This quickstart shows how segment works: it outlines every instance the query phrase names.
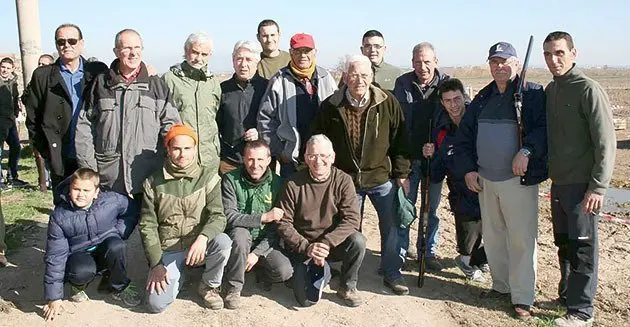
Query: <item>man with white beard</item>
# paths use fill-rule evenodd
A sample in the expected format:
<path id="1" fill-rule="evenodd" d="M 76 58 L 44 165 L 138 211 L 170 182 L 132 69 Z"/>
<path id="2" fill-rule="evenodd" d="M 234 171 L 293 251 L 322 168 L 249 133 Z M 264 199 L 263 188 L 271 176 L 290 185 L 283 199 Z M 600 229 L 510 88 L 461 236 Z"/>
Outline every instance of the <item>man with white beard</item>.
<path id="1" fill-rule="evenodd" d="M 199 139 L 198 150 L 198 158 L 201 164 L 210 168 L 214 171 L 218 171 L 219 163 L 219 150 L 220 146 L 218 130 L 215 118 L 219 107 L 221 96 L 221 88 L 218 80 L 210 71 L 208 67 L 208 60 L 213 52 L 213 41 L 206 32 L 196 32 L 189 35 L 184 45 L 185 59 L 182 63 L 172 66 L 168 72 L 164 75 L 164 79 L 171 93 L 171 97 L 180 114 L 183 123 L 190 126 L 198 135 Z"/>

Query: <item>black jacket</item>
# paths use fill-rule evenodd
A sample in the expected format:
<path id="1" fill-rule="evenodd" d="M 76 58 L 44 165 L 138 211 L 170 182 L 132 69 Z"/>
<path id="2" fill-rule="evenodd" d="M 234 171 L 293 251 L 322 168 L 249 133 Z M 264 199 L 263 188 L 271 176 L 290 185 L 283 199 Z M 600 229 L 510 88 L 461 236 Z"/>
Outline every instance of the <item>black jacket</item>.
<path id="1" fill-rule="evenodd" d="M 19 112 L 19 108 L 18 104 L 19 98 L 19 94 L 17 82 L 17 76 L 13 75 L 10 79 L 6 80 L 0 80 L 0 127 L 4 127 L 3 128 L 11 126 L 15 123 L 15 119 Z"/>
<path id="2" fill-rule="evenodd" d="M 31 81 L 23 99 L 27 115 L 26 124 L 30 138 L 34 146 L 44 158 L 50 160 L 52 174 L 64 176 L 63 156 L 66 152 L 63 146 L 70 143 L 68 129 L 72 120 L 73 114 L 72 100 L 59 68 L 59 59 L 55 63 L 37 68 L 33 73 Z M 85 87 L 91 83 L 95 75 L 107 71 L 108 67 L 102 62 L 87 62 L 82 57 L 84 68 L 84 75 L 81 85 L 81 93 L 85 96 L 85 91 L 90 89 Z"/>
<path id="3" fill-rule="evenodd" d="M 268 81 L 256 74 L 244 87 L 239 84 L 235 76 L 221 83 L 221 102 L 216 116 L 216 120 L 219 131 L 221 145 L 220 154 L 221 159 L 237 164 L 243 162 L 241 157 L 245 142 L 242 135 L 249 129 L 257 127 L 257 117 L 261 100 L 266 90 Z"/>

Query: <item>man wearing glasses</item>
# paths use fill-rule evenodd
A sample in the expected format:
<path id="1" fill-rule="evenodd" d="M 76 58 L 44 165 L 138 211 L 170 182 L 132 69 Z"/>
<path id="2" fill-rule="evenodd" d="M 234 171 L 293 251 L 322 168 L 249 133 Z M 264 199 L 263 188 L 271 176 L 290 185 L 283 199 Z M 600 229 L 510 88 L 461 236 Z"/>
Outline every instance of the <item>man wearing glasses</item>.
<path id="1" fill-rule="evenodd" d="M 330 139 L 324 135 L 318 134 L 311 137 L 306 143 L 304 158 L 308 169 L 301 170 L 292 175 L 279 195 L 278 208 L 283 210 L 284 216 L 276 226 L 296 270 L 304 262 L 309 259 L 317 266 L 324 267 L 327 261 L 342 261 L 341 274 L 341 284 L 337 293 L 344 301 L 347 306 L 356 307 L 362 304 L 362 300 L 357 290 L 358 273 L 365 254 L 366 238 L 359 232 L 360 222 L 356 192 L 351 177 L 341 170 L 334 167 L 335 153 Z M 293 279 L 293 289 L 299 302 L 300 300 L 300 291 L 304 289 L 305 280 L 296 275 Z M 307 306 L 313 303 L 304 302 L 299 305 Z"/>
<path id="2" fill-rule="evenodd" d="M 528 82 L 523 86 L 522 95 L 523 103 L 522 126 L 514 105 L 514 95 L 521 77 L 516 74 L 520 63 L 513 45 L 506 42 L 499 42 L 490 47 L 488 59 L 490 71 L 494 80 L 479 92 L 469 106 L 460 123 L 454 145 L 456 168 L 465 178 L 465 183 L 470 190 L 479 194 L 483 238 L 492 278 L 492 290 L 482 293 L 482 298 L 511 298 L 515 316 L 519 319 L 531 319 L 530 308 L 534 301 L 536 278 L 536 260 L 538 221 L 538 184 L 547 179 L 547 143 L 545 95 L 541 85 Z"/>
<path id="3" fill-rule="evenodd" d="M 62 24 L 55 30 L 55 42 L 59 57 L 53 64 L 38 67 L 33 73 L 32 78 L 24 99 L 27 114 L 26 125 L 28 129 L 30 138 L 35 148 L 49 164 L 51 181 L 53 189 L 66 177 L 71 175 L 77 168 L 75 142 L 75 129 L 80 107 L 83 101 L 85 92 L 96 75 L 107 70 L 107 66 L 100 62 L 88 62 L 81 56 L 84 46 L 84 41 L 82 33 L 79 27 L 73 24 Z"/>
<path id="4" fill-rule="evenodd" d="M 387 47 L 382 33 L 376 30 L 368 30 L 363 36 L 361 50 L 362 54 L 368 57 L 372 63 L 372 67 L 374 74 L 374 82 L 376 82 L 380 88 L 390 91 L 393 91 L 396 79 L 403 74 L 403 70 L 384 61 L 384 54 L 386 51 Z"/>
<path id="5" fill-rule="evenodd" d="M 370 61 L 366 56 L 357 54 L 348 58 L 345 65 L 344 86 L 323 102 L 321 110 L 312 125 L 312 134 L 324 134 L 335 144 L 338 155 L 334 165 L 352 177 L 359 201 L 358 208 L 362 214 L 365 198 L 369 197 L 378 214 L 382 257 L 380 269 L 384 276 L 384 284 L 396 294 L 401 295 L 409 294 L 409 290 L 400 271 L 404 261 L 398 249 L 398 220 L 395 213 L 394 201 L 399 185 L 407 193 L 409 189 L 408 176 L 411 170 L 407 147 L 407 135 L 404 123 L 403 113 L 397 100 L 392 94 L 371 84 L 373 75 Z"/>
<path id="6" fill-rule="evenodd" d="M 280 173 L 281 177 L 289 177 L 301 165 L 306 142 L 311 137 L 310 128 L 311 122 L 319 110 L 321 102 L 333 93 L 338 88 L 332 75 L 321 66 L 316 65 L 315 59 L 317 51 L 312 35 L 301 33 L 292 36 L 290 40 L 290 50 L 291 60 L 287 66 L 279 70 L 269 81 L 269 85 L 262 99 L 257 121 L 261 139 L 271 146 L 272 155 L 280 161 L 281 166 Z"/>

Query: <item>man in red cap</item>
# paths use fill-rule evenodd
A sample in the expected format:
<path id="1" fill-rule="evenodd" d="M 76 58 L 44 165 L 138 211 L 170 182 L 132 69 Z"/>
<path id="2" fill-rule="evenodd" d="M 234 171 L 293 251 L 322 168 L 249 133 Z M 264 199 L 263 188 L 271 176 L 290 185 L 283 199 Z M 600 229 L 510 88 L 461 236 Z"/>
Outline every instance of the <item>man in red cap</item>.
<path id="1" fill-rule="evenodd" d="M 310 128 L 311 122 L 319 110 L 320 103 L 334 92 L 337 88 L 336 83 L 332 75 L 322 67 L 316 65 L 315 58 L 317 52 L 313 38 L 310 34 L 299 33 L 292 36 L 290 40 L 290 50 L 291 60 L 287 66 L 281 69 L 270 79 L 268 88 L 262 100 L 258 116 L 258 128 L 261 138 L 270 145 L 272 154 L 281 162 L 280 176 L 286 177 L 293 173 L 302 162 L 307 140 L 311 137 Z"/>

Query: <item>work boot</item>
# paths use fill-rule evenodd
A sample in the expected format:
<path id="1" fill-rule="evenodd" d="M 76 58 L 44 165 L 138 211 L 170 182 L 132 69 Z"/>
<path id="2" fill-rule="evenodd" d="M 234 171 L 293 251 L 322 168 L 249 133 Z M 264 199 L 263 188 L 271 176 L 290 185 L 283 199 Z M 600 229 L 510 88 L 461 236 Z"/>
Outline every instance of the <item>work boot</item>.
<path id="1" fill-rule="evenodd" d="M 590 319 L 584 320 L 580 319 L 577 315 L 568 314 L 564 317 L 555 319 L 554 323 L 555 323 L 554 327 L 591 327 L 593 324 L 593 318 L 588 318 Z"/>
<path id="2" fill-rule="evenodd" d="M 126 305 L 130 307 L 134 307 L 140 304 L 142 300 L 141 294 L 137 290 L 135 284 L 131 283 L 124 289 L 120 292 L 113 292 L 111 296 L 115 300 L 123 302 Z"/>
<path id="3" fill-rule="evenodd" d="M 220 295 L 220 291 L 219 287 L 212 288 L 204 283 L 204 282 L 200 282 L 198 288 L 198 293 L 203 299 L 206 306 L 207 307 L 213 310 L 219 310 L 223 308 L 224 304 L 223 300 Z"/>
<path id="4" fill-rule="evenodd" d="M 397 295 L 405 295 L 409 294 L 409 289 L 406 285 L 406 283 L 403 277 L 398 278 L 398 279 L 391 281 L 384 279 L 384 285 L 389 288 Z"/>
<path id="5" fill-rule="evenodd" d="M 343 288 L 342 288 L 338 290 L 337 294 L 340 298 L 344 300 L 345 304 L 350 307 L 355 307 L 360 306 L 363 302 L 356 288 L 354 288 L 347 290 Z"/>
<path id="6" fill-rule="evenodd" d="M 241 299 L 240 292 L 233 290 L 234 291 L 229 291 L 225 296 L 224 301 L 224 305 L 226 309 L 234 310 L 235 309 L 239 308 L 241 305 Z"/>

